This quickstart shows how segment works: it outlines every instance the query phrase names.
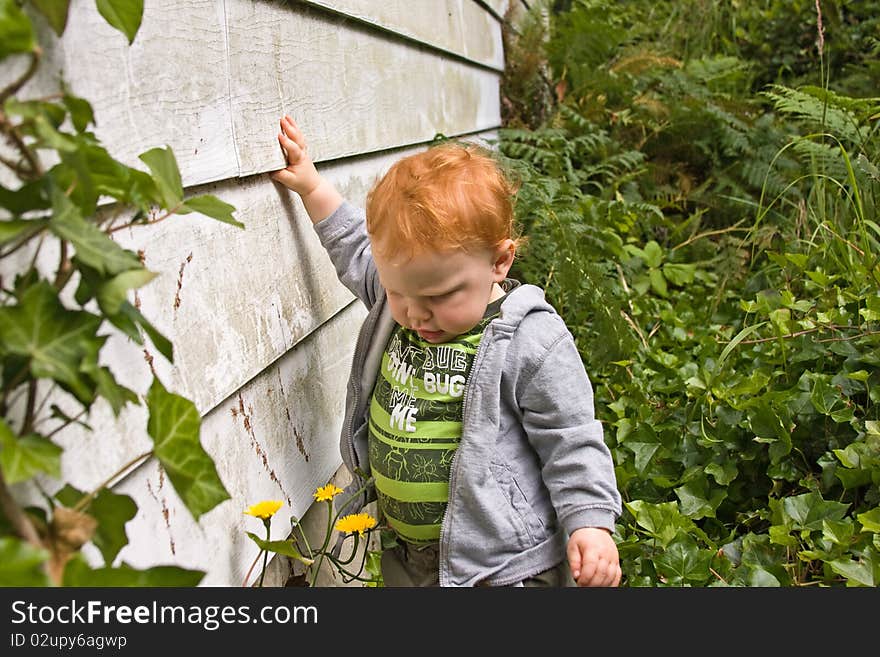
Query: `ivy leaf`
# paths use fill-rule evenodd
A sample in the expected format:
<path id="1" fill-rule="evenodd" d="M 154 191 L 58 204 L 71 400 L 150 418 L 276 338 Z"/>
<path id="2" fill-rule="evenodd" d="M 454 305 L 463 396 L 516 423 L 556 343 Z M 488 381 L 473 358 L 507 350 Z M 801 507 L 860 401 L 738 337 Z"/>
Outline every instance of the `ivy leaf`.
<path id="1" fill-rule="evenodd" d="M 780 459 L 791 451 L 791 437 L 787 425 L 776 410 L 767 401 L 759 400 L 754 406 L 748 409 L 749 424 L 759 442 L 771 443 L 770 454 L 772 463 L 778 463 Z"/>
<path id="2" fill-rule="evenodd" d="M 848 547 L 854 533 L 854 526 L 851 519 L 845 519 L 841 521 L 827 520 L 823 520 L 823 538 L 843 547 Z"/>
<path id="3" fill-rule="evenodd" d="M 70 152 L 59 152 L 61 161 L 50 170 L 49 176 L 53 184 L 50 191 L 54 196 L 55 189 L 69 190 L 64 194 L 75 207 L 75 213 L 80 217 L 92 216 L 96 213 L 100 194 L 95 185 L 94 170 L 86 155 L 86 148 L 80 147 Z"/>
<path id="4" fill-rule="evenodd" d="M 111 406 L 114 416 L 118 417 L 123 407 L 128 403 L 139 404 L 138 395 L 128 388 L 119 384 L 108 367 L 98 366 L 97 362 L 91 360 L 83 364 L 82 370 L 89 375 L 96 385 L 98 394 Z"/>
<path id="5" fill-rule="evenodd" d="M 81 362 L 80 370 L 89 377 L 96 385 L 97 393 L 109 403 L 116 417 L 127 402 L 139 403 L 138 397 L 134 392 L 118 383 L 109 368 L 99 364 L 99 351 L 106 337 L 82 344 L 84 355 Z"/>
<path id="6" fill-rule="evenodd" d="M 741 563 L 751 571 L 752 575 L 750 586 L 786 586 L 790 584 L 791 579 L 785 568 L 786 558 L 786 548 L 772 544 L 769 536 L 749 533 L 743 537 Z"/>
<path id="7" fill-rule="evenodd" d="M 785 515 L 793 521 L 792 527 L 797 530 L 823 530 L 823 520 L 841 520 L 845 515 L 849 505 L 832 501 L 825 501 L 820 494 L 815 492 L 811 492 L 800 495 L 788 497 L 783 500 L 783 508 Z"/>
<path id="8" fill-rule="evenodd" d="M 123 33 L 131 45 L 139 29 L 142 19 L 144 7 L 144 0 L 96 0 L 96 5 L 99 12 L 111 26 Z"/>
<path id="9" fill-rule="evenodd" d="M 53 287 L 45 281 L 41 281 L 26 289 L 19 305 L 0 308 L 0 340 L 6 352 L 30 358 L 30 369 L 33 377 L 54 379 L 85 405 L 91 404 L 95 394 L 95 384 L 82 374 L 83 359 L 91 354 L 94 358 L 106 338 L 95 334 L 103 319 L 84 311 L 71 311 L 62 306 Z"/>
<path id="10" fill-rule="evenodd" d="M 862 562 L 843 558 L 827 562 L 831 569 L 836 573 L 843 576 L 847 579 L 847 586 L 856 586 L 877 587 L 880 583 L 875 579 L 874 572 L 875 568 L 873 562 Z"/>
<path id="11" fill-rule="evenodd" d="M 8 220 L 0 221 L 0 245 L 2 245 L 29 234 L 35 234 L 48 224 L 46 220 L 34 220 L 12 219 Z"/>
<path id="12" fill-rule="evenodd" d="M 115 493 L 104 487 L 89 503 L 84 510 L 99 523 L 91 540 L 100 550 L 106 564 L 110 565 L 120 551 L 128 542 L 124 524 L 134 518 L 138 509 L 132 498 L 127 495 Z M 53 495 L 62 506 L 74 508 L 87 494 L 68 484 Z"/>
<path id="13" fill-rule="evenodd" d="M 635 455 L 635 466 L 638 473 L 643 474 L 654 455 L 661 446 L 660 441 L 652 427 L 643 423 L 636 431 L 628 435 L 623 442 Z"/>
<path id="14" fill-rule="evenodd" d="M 748 586 L 753 588 L 762 587 L 779 587 L 781 586 L 780 582 L 775 575 L 762 567 L 749 568 Z"/>
<path id="15" fill-rule="evenodd" d="M 63 450 L 49 440 L 37 434 L 31 434 L 17 438 L 4 420 L 0 419 L 0 466 L 7 482 L 11 484 L 26 480 L 41 472 L 46 473 L 53 477 L 60 477 L 60 457 Z"/>
<path id="16" fill-rule="evenodd" d="M 20 129 L 24 130 L 28 135 L 33 136 L 37 134 L 34 123 L 38 118 L 42 118 L 50 128 L 54 130 L 60 127 L 65 117 L 65 109 L 55 103 L 39 100 L 20 100 L 14 96 L 5 101 L 5 109 L 8 114 L 20 117 L 29 120 L 20 125 Z"/>
<path id="17" fill-rule="evenodd" d="M 149 410 L 148 432 L 154 442 L 154 453 L 166 471 L 176 491 L 195 519 L 230 497 L 218 476 L 214 463 L 199 443 L 201 420 L 195 405 L 185 398 L 167 391 L 158 379 L 155 378 L 146 397 Z"/>
<path id="18" fill-rule="evenodd" d="M 643 254 L 646 264 L 651 268 L 656 268 L 660 267 L 663 257 L 663 253 L 662 249 L 656 241 L 652 240 L 646 244 Z"/>
<path id="19" fill-rule="evenodd" d="M 68 18 L 70 0 L 30 0 L 37 10 L 44 16 L 55 33 L 60 37 L 65 30 Z"/>
<path id="20" fill-rule="evenodd" d="M 807 276 L 821 287 L 827 287 L 837 279 L 837 276 L 828 276 L 825 272 L 817 271 L 806 271 Z"/>
<path id="21" fill-rule="evenodd" d="M 240 228 L 244 228 L 244 224 L 236 220 L 232 214 L 236 208 L 212 195 L 203 195 L 188 199 L 184 205 L 177 212 L 181 214 L 186 214 L 191 211 L 197 212 L 218 220 L 222 222 L 230 224 Z"/>
<path id="22" fill-rule="evenodd" d="M 651 288 L 655 293 L 662 297 L 668 297 L 668 290 L 665 278 L 660 270 L 652 268 L 648 271 Z"/>
<path id="23" fill-rule="evenodd" d="M 865 455 L 865 447 L 864 443 L 853 443 L 842 449 L 834 449 L 833 452 L 844 467 L 856 469 L 862 467 L 862 460 Z"/>
<path id="24" fill-rule="evenodd" d="M 674 490 L 681 503 L 681 514 L 695 520 L 706 517 L 714 518 L 716 510 L 721 503 L 727 496 L 727 490 L 711 486 L 705 477 L 697 477 Z"/>
<path id="25" fill-rule="evenodd" d="M 76 250 L 76 257 L 99 272 L 114 275 L 128 270 L 142 268 L 138 255 L 124 249 L 93 224 L 84 219 L 75 205 L 59 190 L 53 189 L 53 215 L 49 224 L 52 231 L 58 236 L 71 242 Z"/>
<path id="26" fill-rule="evenodd" d="M 19 7 L 15 0 L 0 0 L 0 38 L 0 60 L 10 55 L 30 52 L 35 48 L 36 43 L 32 26 L 28 17 Z"/>
<path id="27" fill-rule="evenodd" d="M 129 495 L 115 493 L 104 487 L 92 501 L 88 508 L 88 513 L 98 521 L 98 526 L 92 541 L 101 552 L 106 564 L 110 565 L 124 546 L 128 544 L 128 539 L 125 529 L 125 524 L 134 518 L 139 508 Z"/>
<path id="28" fill-rule="evenodd" d="M 127 180 L 124 199 L 140 208 L 144 212 L 149 211 L 153 205 L 157 205 L 161 204 L 161 194 L 154 179 L 148 173 L 132 168 L 127 168 Z"/>
<path id="29" fill-rule="evenodd" d="M 0 207 L 6 208 L 14 215 L 22 215 L 31 210 L 40 210 L 47 209 L 51 206 L 44 192 L 45 188 L 45 179 L 27 183 L 12 191 L 0 184 Z M 35 220 L 44 225 L 46 220 Z"/>
<path id="30" fill-rule="evenodd" d="M 635 518 L 636 522 L 647 531 L 650 535 L 658 540 L 661 547 L 665 547 L 675 538 L 680 528 L 687 528 L 692 524 L 687 518 L 683 518 L 675 502 L 668 502 L 657 504 L 652 504 L 643 500 L 635 500 L 625 504 Z"/>
<path id="31" fill-rule="evenodd" d="M 109 321 L 137 344 L 141 346 L 144 342 L 141 330 L 135 322 L 123 311 L 121 305 L 119 313 L 106 316 Z M 125 301 L 123 306 L 129 302 Z"/>
<path id="32" fill-rule="evenodd" d="M 56 150 L 62 153 L 74 152 L 79 146 L 76 140 L 69 134 L 59 131 L 47 117 L 44 113 L 34 117 L 34 131 L 41 141 L 37 146 Z"/>
<path id="33" fill-rule="evenodd" d="M 132 172 L 137 170 L 129 168 L 113 159 L 104 148 L 93 144 L 82 144 L 75 152 L 63 154 L 61 163 L 55 166 L 51 171 L 52 177 L 56 182 L 56 186 L 63 189 L 74 188 L 70 198 L 77 199 L 76 203 L 79 207 L 82 215 L 95 213 L 99 196 L 104 194 L 126 203 L 130 201 L 133 194 L 132 189 L 134 185 Z M 137 172 L 149 181 L 153 185 L 152 179 L 145 172 Z"/>
<path id="34" fill-rule="evenodd" d="M 810 395 L 810 399 L 813 406 L 818 412 L 830 416 L 837 406 L 843 404 L 840 394 L 837 389 L 833 387 L 823 378 L 817 377 L 813 382 L 813 386 Z"/>
<path id="35" fill-rule="evenodd" d="M 696 266 L 692 264 L 679 264 L 667 263 L 662 266 L 662 272 L 665 278 L 674 285 L 683 286 L 692 283 L 695 277 Z"/>
<path id="36" fill-rule="evenodd" d="M 382 581 L 381 566 L 381 550 L 368 550 L 365 566 L 365 571 L 372 576 L 371 580 L 364 583 L 364 587 L 378 587 Z"/>
<path id="37" fill-rule="evenodd" d="M 86 494 L 69 484 L 67 484 L 57 491 L 53 496 L 63 507 L 74 508 Z"/>
<path id="38" fill-rule="evenodd" d="M 124 562 L 118 567 L 91 568 L 79 553 L 68 562 L 64 570 L 62 586 L 77 587 L 185 587 L 190 588 L 198 586 L 206 572 L 195 570 L 188 570 L 174 566 L 155 566 L 141 571 Z"/>
<path id="39" fill-rule="evenodd" d="M 124 318 L 130 322 L 139 325 L 149 337 L 153 344 L 168 361 L 173 363 L 173 344 L 164 336 L 133 306 L 128 301 L 124 301 L 120 307 L 120 313 L 114 317 L 120 318 Z M 142 340 L 138 339 L 138 344 L 142 344 Z M 117 326 L 116 322 L 111 318 Z"/>
<path id="40" fill-rule="evenodd" d="M 714 552 L 707 550 L 701 550 L 694 539 L 685 533 L 679 533 L 674 540 L 661 554 L 654 556 L 653 561 L 657 572 L 666 578 L 667 584 L 682 586 L 705 583 L 710 577 L 709 566 Z"/>
<path id="41" fill-rule="evenodd" d="M 875 507 L 869 511 L 857 515 L 857 519 L 863 525 L 863 531 L 867 531 L 876 533 L 880 533 L 880 507 Z"/>
<path id="42" fill-rule="evenodd" d="M 95 122 L 93 109 L 90 103 L 86 100 L 68 93 L 64 93 L 62 100 L 70 115 L 71 120 L 76 130 L 81 133 L 86 130 L 89 124 L 93 124 Z"/>
<path id="43" fill-rule="evenodd" d="M 797 550 L 799 545 L 798 540 L 795 536 L 792 536 L 790 528 L 786 525 L 773 525 L 768 529 L 768 533 L 771 543 L 789 548 L 791 550 Z"/>
<path id="44" fill-rule="evenodd" d="M 138 157 L 147 164 L 160 193 L 165 208 L 169 209 L 176 208 L 183 201 L 183 189 L 181 177 L 175 157 L 170 147 L 162 148 L 157 147 L 142 154 Z"/>
<path id="45" fill-rule="evenodd" d="M 296 559 L 307 565 L 313 564 L 314 560 L 306 557 L 301 554 L 296 547 L 293 539 L 271 541 L 263 540 L 251 532 L 245 532 L 257 545 L 260 549 L 279 554 Z"/>
<path id="46" fill-rule="evenodd" d="M 863 382 L 867 381 L 870 377 L 870 374 L 867 370 L 862 369 L 855 371 L 846 373 L 847 378 Z"/>
<path id="47" fill-rule="evenodd" d="M 880 299 L 878 299 L 876 295 L 867 295 L 864 300 L 866 307 L 859 310 L 859 314 L 868 321 L 875 321 L 880 320 Z"/>
<path id="48" fill-rule="evenodd" d="M 739 471 L 736 463 L 730 460 L 726 460 L 721 463 L 711 463 L 706 466 L 704 471 L 707 475 L 711 475 L 719 485 L 726 486 L 737 477 Z"/>
<path id="49" fill-rule="evenodd" d="M 0 587 L 44 587 L 49 585 L 48 577 L 42 566 L 50 556 L 47 550 L 37 548 L 28 543 L 9 536 L 0 537 Z"/>
<path id="50" fill-rule="evenodd" d="M 127 300 L 128 290 L 139 288 L 153 280 L 158 274 L 143 268 L 125 271 L 98 286 L 96 297 L 101 310 L 107 315 L 115 315 L 119 313 L 123 302 Z"/>

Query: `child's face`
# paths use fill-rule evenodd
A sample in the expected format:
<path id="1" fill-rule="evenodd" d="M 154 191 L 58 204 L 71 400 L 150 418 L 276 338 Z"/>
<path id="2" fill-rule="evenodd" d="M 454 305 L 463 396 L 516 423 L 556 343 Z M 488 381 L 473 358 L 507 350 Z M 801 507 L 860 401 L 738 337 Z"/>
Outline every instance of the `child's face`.
<path id="1" fill-rule="evenodd" d="M 512 240 L 507 240 L 496 249 L 468 252 L 457 250 L 416 252 L 409 261 L 401 258 L 374 256 L 381 283 L 386 291 L 391 314 L 396 322 L 402 326 L 417 331 L 421 338 L 432 343 L 446 342 L 468 331 L 480 322 L 490 301 L 494 298 L 495 284 L 504 280 L 513 262 L 515 247 Z"/>

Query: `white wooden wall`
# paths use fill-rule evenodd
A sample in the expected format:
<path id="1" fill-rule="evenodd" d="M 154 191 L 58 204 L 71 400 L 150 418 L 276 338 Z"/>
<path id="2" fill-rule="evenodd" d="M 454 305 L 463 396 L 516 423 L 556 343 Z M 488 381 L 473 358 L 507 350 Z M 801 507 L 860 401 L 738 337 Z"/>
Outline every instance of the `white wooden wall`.
<path id="1" fill-rule="evenodd" d="M 143 251 L 147 268 L 161 275 L 136 293 L 139 308 L 175 344 L 175 364 L 117 334 L 112 337 L 102 355 L 121 383 L 143 394 L 151 381 L 149 360 L 167 388 L 193 400 L 202 416 L 202 440 L 232 498 L 194 521 L 153 460 L 136 470 L 116 488 L 134 497 L 140 512 L 126 527 L 130 542 L 117 559 L 141 567 L 168 563 L 208 571 L 202 585 L 240 585 L 257 551 L 243 531 L 263 532 L 259 522 L 241 512 L 262 499 L 282 499 L 285 505 L 273 521 L 273 539 L 285 538 L 290 515 L 302 516 L 311 505 L 314 488 L 327 482 L 341 466 L 337 445 L 347 375 L 356 332 L 365 311 L 338 282 L 297 197 L 272 182 L 266 174 L 284 165 L 276 137 L 281 113 L 293 114 L 306 134 L 319 168 L 353 201 L 360 204 L 377 176 L 402 155 L 420 149 L 437 134 L 478 137 L 500 126 L 499 85 L 503 62 L 500 21 L 509 0 L 324 0 L 311 2 L 270 0 L 146 0 L 142 26 L 131 46 L 96 13 L 94 0 L 73 0 L 66 33 L 45 52 L 48 64 L 27 91 L 37 95 L 56 89 L 55 75 L 61 71 L 74 93 L 91 101 L 96 111 L 96 134 L 116 158 L 143 169 L 137 155 L 158 145 L 173 147 L 188 194 L 212 193 L 235 206 L 244 231 L 192 213 L 156 225 L 113 234 L 127 248 Z M 78 488 L 89 491 L 128 460 L 149 449 L 145 406 L 129 406 L 118 419 L 99 403 L 89 420 L 95 431 L 66 430 L 55 437 L 65 448 L 63 478 Z"/>

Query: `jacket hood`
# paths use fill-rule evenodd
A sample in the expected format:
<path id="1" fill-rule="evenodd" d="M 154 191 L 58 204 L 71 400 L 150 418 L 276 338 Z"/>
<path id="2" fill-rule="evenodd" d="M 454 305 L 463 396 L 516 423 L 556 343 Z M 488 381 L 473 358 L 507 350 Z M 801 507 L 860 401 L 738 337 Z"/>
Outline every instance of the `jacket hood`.
<path id="1" fill-rule="evenodd" d="M 520 324 L 525 316 L 533 312 L 555 312 L 553 308 L 545 299 L 545 293 L 542 288 L 529 284 L 521 284 L 510 291 L 502 302 L 501 309 L 501 316 L 494 321 L 514 327 Z"/>

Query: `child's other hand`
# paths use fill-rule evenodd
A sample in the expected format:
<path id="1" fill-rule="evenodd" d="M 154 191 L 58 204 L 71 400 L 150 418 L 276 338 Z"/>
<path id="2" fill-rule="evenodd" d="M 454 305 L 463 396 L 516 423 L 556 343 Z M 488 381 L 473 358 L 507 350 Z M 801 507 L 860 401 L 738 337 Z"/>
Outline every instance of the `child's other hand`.
<path id="1" fill-rule="evenodd" d="M 567 546 L 567 556 L 573 577 L 578 586 L 617 587 L 621 578 L 621 572 L 617 547 L 610 533 L 606 529 L 586 527 L 578 529 L 570 536 Z"/>
<path id="2" fill-rule="evenodd" d="M 269 174 L 271 178 L 303 197 L 307 196 L 319 186 L 321 178 L 307 152 L 307 147 L 304 136 L 294 121 L 290 116 L 285 115 L 280 121 L 281 131 L 277 137 L 288 163 L 287 167 Z"/>

